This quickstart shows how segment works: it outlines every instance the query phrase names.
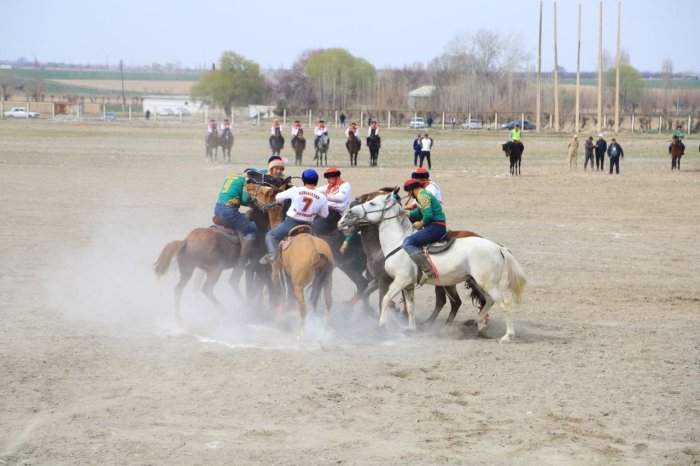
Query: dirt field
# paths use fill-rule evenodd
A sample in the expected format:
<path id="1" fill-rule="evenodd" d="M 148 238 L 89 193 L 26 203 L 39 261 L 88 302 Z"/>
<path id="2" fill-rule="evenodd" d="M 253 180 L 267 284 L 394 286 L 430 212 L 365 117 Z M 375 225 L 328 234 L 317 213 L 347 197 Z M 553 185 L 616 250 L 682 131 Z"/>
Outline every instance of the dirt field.
<path id="1" fill-rule="evenodd" d="M 697 464 L 700 460 L 700 320 L 700 253 L 697 245 L 700 220 L 700 161 L 696 139 L 690 138 L 681 173 L 671 172 L 665 137 L 619 137 L 625 151 L 621 177 L 583 171 L 581 148 L 578 171 L 569 174 L 565 152 L 568 137 L 526 134 L 522 177 L 511 177 L 498 143 L 507 137 L 501 132 L 434 131 L 433 178 L 442 188 L 449 225 L 455 229 L 471 229 L 510 248 L 529 276 L 523 304 L 515 307 L 516 338 L 512 344 L 497 343 L 505 328 L 502 311 L 494 309 L 487 339 L 478 339 L 474 328 L 461 325 L 475 313 L 466 295 L 456 323 L 405 335 L 399 319 L 380 335 L 374 318 L 342 305 L 353 292 L 346 278 L 335 272 L 332 330 L 311 317 L 304 341 L 296 341 L 295 310 L 275 326 L 264 303 L 239 303 L 223 279 L 216 290 L 229 312 L 222 316 L 189 287 L 183 301 L 187 331 L 177 330 L 172 317 L 172 291 L 177 272 L 158 282 L 150 267 L 166 243 L 210 222 L 216 195 L 227 172 L 264 164 L 269 154 L 266 127 L 237 127 L 232 166 L 204 162 L 203 125 L 39 121 L 0 121 L 0 207 L 2 211 L 0 287 L 2 330 L 0 342 L 0 464 L 43 465 L 116 464 L 224 465 L 271 464 L 433 465 L 438 464 Z M 378 169 L 369 169 L 367 149 L 363 147 L 360 167 L 349 169 L 339 129 L 333 129 L 330 157 L 358 194 L 389 184 L 401 184 L 412 172 L 412 130 L 386 130 Z M 432 288 L 417 290 L 419 321 L 432 311 Z M 301 169 L 290 165 L 286 173 L 299 177 Z"/>

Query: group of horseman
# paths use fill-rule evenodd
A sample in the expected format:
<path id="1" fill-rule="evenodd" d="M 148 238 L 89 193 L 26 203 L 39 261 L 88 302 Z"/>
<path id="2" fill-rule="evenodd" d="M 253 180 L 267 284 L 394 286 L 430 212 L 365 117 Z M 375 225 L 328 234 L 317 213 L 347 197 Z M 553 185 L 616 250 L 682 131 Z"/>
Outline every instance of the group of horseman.
<path id="1" fill-rule="evenodd" d="M 301 175 L 302 186 L 293 186 L 276 194 L 274 204 L 288 205 L 283 221 L 265 233 L 266 254 L 260 259 L 260 264 L 271 264 L 277 259 L 278 245 L 295 227 L 306 226 L 313 235 L 326 238 L 336 253 L 345 254 L 355 233 L 344 236 L 338 233 L 338 222 L 350 204 L 352 193 L 351 184 L 341 177 L 341 171 L 335 167 L 329 167 L 323 174 L 326 183 L 319 187 L 319 174 L 313 169 L 305 169 Z M 429 171 L 424 168 L 417 168 L 403 186 L 409 197 L 406 207 L 406 212 L 417 231 L 405 238 L 402 247 L 417 265 L 427 280 L 435 277 L 434 271 L 422 250 L 424 246 L 441 239 L 447 231 L 446 219 L 442 206 L 442 195 L 438 185 L 431 181 Z M 264 171 L 252 168 L 228 176 L 221 187 L 214 211 L 215 216 L 221 218 L 225 226 L 237 232 L 241 245 L 237 267 L 244 267 L 250 260 L 252 245 L 259 233 L 258 228 L 241 210 L 241 206 L 252 206 L 254 202 L 246 188 L 246 183 L 252 182 L 251 175 L 265 174 L 284 180 L 285 163 L 281 156 L 273 155 L 268 160 L 268 167 Z M 339 241 L 328 239 L 339 237 Z M 267 204 L 264 210 L 273 206 Z"/>

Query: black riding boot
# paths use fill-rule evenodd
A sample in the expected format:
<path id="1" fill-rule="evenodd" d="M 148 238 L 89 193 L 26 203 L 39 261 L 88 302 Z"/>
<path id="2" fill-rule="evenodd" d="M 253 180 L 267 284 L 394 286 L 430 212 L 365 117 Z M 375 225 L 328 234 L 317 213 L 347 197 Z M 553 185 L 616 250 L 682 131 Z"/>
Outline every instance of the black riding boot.
<path id="1" fill-rule="evenodd" d="M 427 280 L 435 279 L 435 275 L 429 262 L 428 259 L 422 252 L 417 252 L 419 253 L 410 254 L 410 257 L 418 267 L 425 275 Z"/>

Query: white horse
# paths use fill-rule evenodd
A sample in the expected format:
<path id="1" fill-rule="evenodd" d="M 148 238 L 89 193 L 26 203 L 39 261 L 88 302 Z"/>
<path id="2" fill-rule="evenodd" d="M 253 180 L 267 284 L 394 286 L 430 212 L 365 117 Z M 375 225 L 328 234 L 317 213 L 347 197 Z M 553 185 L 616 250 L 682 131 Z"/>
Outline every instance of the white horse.
<path id="1" fill-rule="evenodd" d="M 438 286 L 449 286 L 465 282 L 482 297 L 478 318 L 478 331 L 482 335 L 486 325 L 485 317 L 495 302 L 504 310 L 507 330 L 501 341 L 508 342 L 514 335 L 514 327 L 510 313 L 511 299 L 519 303 L 526 284 L 526 277 L 520 265 L 506 248 L 482 237 L 457 238 L 454 244 L 446 251 L 430 256 L 438 273 L 437 278 L 424 282 Z M 418 280 L 418 267 L 401 247 L 403 239 L 415 231 L 396 195 L 397 190 L 392 193 L 376 197 L 347 211 L 338 224 L 338 228 L 348 228 L 368 223 L 379 224 L 379 233 L 382 250 L 386 258 L 385 265 L 386 272 L 394 279 L 382 301 L 379 325 L 386 325 L 388 304 L 403 289 L 411 331 L 416 329 L 414 314 L 414 288 Z"/>

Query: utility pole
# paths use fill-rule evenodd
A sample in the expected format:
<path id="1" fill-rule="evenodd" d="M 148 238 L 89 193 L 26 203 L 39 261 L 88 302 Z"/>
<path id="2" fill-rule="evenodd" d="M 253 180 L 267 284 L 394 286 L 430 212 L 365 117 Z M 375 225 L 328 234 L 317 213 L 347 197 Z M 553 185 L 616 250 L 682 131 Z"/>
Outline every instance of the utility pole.
<path id="1" fill-rule="evenodd" d="M 599 10 L 599 39 L 598 62 L 598 92 L 597 115 L 597 129 L 600 134 L 602 131 L 602 95 L 603 59 L 602 30 L 603 32 L 603 4 L 601 0 Z"/>
<path id="2" fill-rule="evenodd" d="M 123 64 L 123 60 L 120 59 L 120 71 L 121 77 L 122 97 L 122 112 L 125 112 L 125 96 L 124 79 Z"/>
<path id="3" fill-rule="evenodd" d="M 580 62 L 581 40 L 581 3 L 579 3 L 578 26 L 577 54 L 576 82 L 575 112 L 575 122 L 574 129 L 576 135 L 579 131 L 580 111 Z"/>
<path id="4" fill-rule="evenodd" d="M 621 4 L 618 0 L 618 14 L 617 37 L 617 46 L 616 69 L 616 77 L 615 100 L 615 131 L 616 135 L 619 134 L 619 109 L 620 101 L 619 103 L 620 89 L 620 26 Z"/>
<path id="5" fill-rule="evenodd" d="M 541 69 L 542 47 L 542 22 L 543 4 L 542 0 L 540 2 L 539 28 L 538 47 L 538 58 L 537 81 L 536 113 L 536 131 L 539 132 L 541 131 Z"/>
<path id="6" fill-rule="evenodd" d="M 555 107 L 554 112 L 555 119 L 554 124 L 554 130 L 558 132 L 559 130 L 559 109 L 558 86 L 558 69 L 557 46 L 557 21 L 556 4 L 556 0 L 554 3 L 554 103 Z"/>

